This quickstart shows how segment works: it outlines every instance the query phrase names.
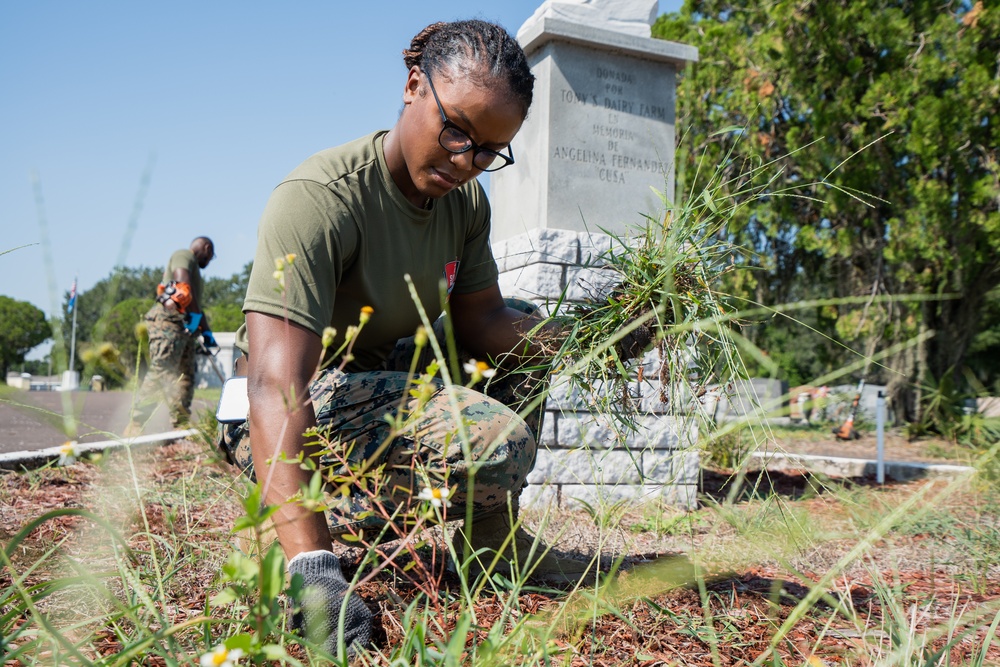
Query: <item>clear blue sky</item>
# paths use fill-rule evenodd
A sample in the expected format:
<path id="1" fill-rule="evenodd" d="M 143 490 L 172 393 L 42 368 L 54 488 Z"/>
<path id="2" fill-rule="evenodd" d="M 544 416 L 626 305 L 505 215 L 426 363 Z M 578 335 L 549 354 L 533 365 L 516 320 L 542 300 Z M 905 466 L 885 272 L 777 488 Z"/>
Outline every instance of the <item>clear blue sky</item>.
<path id="1" fill-rule="evenodd" d="M 231 276 L 253 257 L 258 216 L 272 187 L 307 155 L 375 130 L 391 127 L 399 111 L 405 72 L 400 53 L 415 33 L 432 21 L 479 17 L 499 22 L 514 34 L 542 0 L 341 2 L 312 0 L 293 2 L 60 2 L 0 2 L 0 251 L 35 244 L 0 256 L 0 294 L 29 301 L 51 315 L 77 274 L 81 291 L 107 275 L 115 264 L 161 266 L 172 252 L 202 233 L 215 239 L 218 257 L 206 271 L 209 276 Z M 53 270 L 47 273 L 32 174 L 37 174 L 50 241 Z M 140 212 L 133 214 L 143 174 L 151 173 Z M 660 11 L 676 11 L 681 0 L 660 0 Z M 126 234 L 130 218 L 138 220 L 132 236 Z"/>

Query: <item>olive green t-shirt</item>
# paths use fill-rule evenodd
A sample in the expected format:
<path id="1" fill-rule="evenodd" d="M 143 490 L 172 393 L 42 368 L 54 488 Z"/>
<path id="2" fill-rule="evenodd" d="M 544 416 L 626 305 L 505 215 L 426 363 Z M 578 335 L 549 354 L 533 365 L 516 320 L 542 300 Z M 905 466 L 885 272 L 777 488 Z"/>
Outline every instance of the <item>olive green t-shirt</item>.
<path id="1" fill-rule="evenodd" d="M 475 179 L 435 201 L 429 211 L 411 204 L 394 184 L 386 164 L 382 146 L 384 130 L 311 156 L 275 188 L 267 204 L 258 229 L 258 244 L 243 310 L 284 317 L 320 335 L 330 325 L 338 332 L 332 349 L 338 349 L 348 326 L 358 326 L 361 309 L 368 305 L 374 311 L 351 350 L 356 358 L 347 368 L 352 371 L 375 369 L 388 355 L 398 339 L 413 335 L 421 321 L 404 276 L 408 275 L 430 320 L 441 314 L 441 284 L 459 293 L 478 291 L 496 283 L 498 272 L 489 244 L 490 206 L 480 185 Z M 275 260 L 294 253 L 294 264 L 284 269 L 285 288 L 282 292 L 275 276 Z M 238 332 L 237 345 L 249 354 L 245 326 Z"/>
<path id="2" fill-rule="evenodd" d="M 178 269 L 184 269 L 188 271 L 190 277 L 189 282 L 191 293 L 198 304 L 203 308 L 202 299 L 202 282 L 200 274 L 200 268 L 197 260 L 190 249 L 182 249 L 173 253 L 164 271 L 162 282 L 165 284 L 174 280 L 174 272 Z"/>

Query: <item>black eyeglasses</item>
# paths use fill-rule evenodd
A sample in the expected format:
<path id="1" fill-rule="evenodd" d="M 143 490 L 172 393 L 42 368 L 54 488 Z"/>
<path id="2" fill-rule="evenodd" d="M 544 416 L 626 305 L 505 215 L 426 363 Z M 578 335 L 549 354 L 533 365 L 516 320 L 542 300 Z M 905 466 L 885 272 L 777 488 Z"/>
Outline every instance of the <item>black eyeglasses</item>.
<path id="1" fill-rule="evenodd" d="M 424 72 L 442 118 L 444 125 L 438 137 L 439 144 L 447 151 L 454 154 L 460 154 L 473 150 L 473 165 L 478 169 L 489 172 L 496 171 L 514 163 L 511 147 L 507 147 L 507 155 L 480 146 L 473 141 L 467 134 L 448 119 L 438 97 L 428 72 Z"/>

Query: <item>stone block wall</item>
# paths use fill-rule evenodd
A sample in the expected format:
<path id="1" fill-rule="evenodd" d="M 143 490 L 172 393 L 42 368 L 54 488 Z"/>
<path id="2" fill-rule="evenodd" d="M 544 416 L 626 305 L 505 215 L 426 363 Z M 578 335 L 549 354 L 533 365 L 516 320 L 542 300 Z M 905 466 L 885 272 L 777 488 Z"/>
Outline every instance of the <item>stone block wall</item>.
<path id="1" fill-rule="evenodd" d="M 612 240 L 610 236 L 603 234 L 553 229 L 536 229 L 493 244 L 493 252 L 498 264 L 500 289 L 505 296 L 522 298 L 535 302 L 544 309 L 559 299 L 565 289 L 565 298 L 570 301 L 581 301 L 611 280 L 606 272 L 597 267 L 596 262 L 600 255 L 610 249 Z"/>
<path id="2" fill-rule="evenodd" d="M 699 460 L 696 445 L 698 430 L 694 415 L 669 414 L 669 406 L 659 401 L 660 389 L 653 372 L 649 372 L 641 385 L 633 385 L 633 398 L 639 406 L 639 429 L 620 438 L 609 421 L 591 411 L 587 399 L 563 377 L 555 376 L 547 404 L 536 464 L 522 498 L 525 505 L 571 505 L 580 500 L 591 505 L 616 502 L 623 499 L 660 500 L 687 507 L 695 506 Z M 563 294 L 568 301 L 582 301 L 614 280 L 608 271 L 600 269 L 596 258 L 611 247 L 611 236 L 554 229 L 539 229 L 492 244 L 500 273 L 500 285 L 503 295 L 531 300 L 548 313 Z M 647 370 L 652 371 L 656 361 L 654 351 L 646 357 Z"/>

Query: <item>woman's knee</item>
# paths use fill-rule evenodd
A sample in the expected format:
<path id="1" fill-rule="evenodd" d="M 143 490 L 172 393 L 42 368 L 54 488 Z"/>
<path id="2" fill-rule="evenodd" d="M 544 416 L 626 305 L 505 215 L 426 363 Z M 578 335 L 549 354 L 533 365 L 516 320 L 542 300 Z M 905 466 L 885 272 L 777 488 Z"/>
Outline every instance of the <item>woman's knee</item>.
<path id="1" fill-rule="evenodd" d="M 486 446 L 479 451 L 481 455 L 474 463 L 470 476 L 471 493 L 467 494 L 474 506 L 476 512 L 488 511 L 506 505 L 509 494 L 516 496 L 524 486 L 528 475 L 534 466 L 537 447 L 536 439 L 527 424 L 512 411 L 508 411 L 508 420 L 498 420 L 493 441 L 482 443 Z"/>

